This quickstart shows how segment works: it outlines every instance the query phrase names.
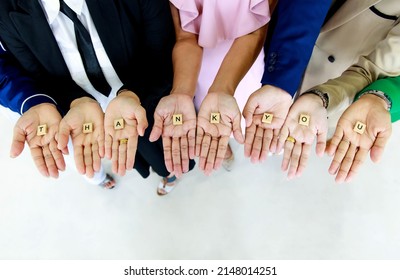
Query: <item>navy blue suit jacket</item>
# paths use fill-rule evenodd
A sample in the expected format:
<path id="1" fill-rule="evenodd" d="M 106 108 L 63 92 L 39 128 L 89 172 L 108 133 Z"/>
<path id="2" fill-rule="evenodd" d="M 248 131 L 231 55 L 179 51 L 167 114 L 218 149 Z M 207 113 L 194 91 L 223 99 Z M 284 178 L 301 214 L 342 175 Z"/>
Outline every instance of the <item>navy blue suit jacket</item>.
<path id="1" fill-rule="evenodd" d="M 269 25 L 267 38 L 264 46 L 265 56 L 265 71 L 261 83 L 264 85 L 269 84 L 283 89 L 293 96 L 296 92 L 300 84 L 302 77 L 312 53 L 314 45 L 332 1 L 330 0 L 279 0 L 276 8 L 273 14 Z"/>

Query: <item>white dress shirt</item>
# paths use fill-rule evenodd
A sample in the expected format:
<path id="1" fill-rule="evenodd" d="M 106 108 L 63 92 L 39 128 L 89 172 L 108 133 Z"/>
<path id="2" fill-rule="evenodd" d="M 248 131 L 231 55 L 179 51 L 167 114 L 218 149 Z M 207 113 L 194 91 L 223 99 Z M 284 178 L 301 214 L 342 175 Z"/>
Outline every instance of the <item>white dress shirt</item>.
<path id="1" fill-rule="evenodd" d="M 90 34 L 97 58 L 106 79 L 112 89 L 108 98 L 99 92 L 93 87 L 88 78 L 79 52 L 77 46 L 75 35 L 73 22 L 67 16 L 60 12 L 60 4 L 58 0 L 39 0 L 44 11 L 50 27 L 57 42 L 73 80 L 83 89 L 94 97 L 100 104 L 104 111 L 108 104 L 116 95 L 117 90 L 123 85 L 119 78 L 110 61 L 102 44 L 90 14 L 85 0 L 64 0 L 65 3 L 77 14 L 78 18 L 86 28 Z"/>

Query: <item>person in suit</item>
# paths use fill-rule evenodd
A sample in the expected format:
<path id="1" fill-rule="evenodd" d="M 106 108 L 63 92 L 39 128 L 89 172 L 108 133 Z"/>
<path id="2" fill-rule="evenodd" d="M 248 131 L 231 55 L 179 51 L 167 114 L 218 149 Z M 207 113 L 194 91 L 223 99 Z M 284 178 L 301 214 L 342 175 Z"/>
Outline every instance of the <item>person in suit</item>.
<path id="1" fill-rule="evenodd" d="M 281 131 L 278 149 L 285 148 L 284 157 L 282 165 L 283 170 L 288 170 L 288 177 L 300 176 L 306 166 L 311 144 L 317 136 L 317 153 L 322 155 L 325 148 L 328 131 L 328 124 L 327 117 L 329 112 L 329 127 L 335 127 L 339 115 L 352 101 L 356 93 L 378 78 L 396 76 L 400 74 L 400 27 L 399 22 L 400 6 L 397 0 L 376 0 L 364 1 L 346 0 L 348 1 L 335 1 L 337 10 L 325 23 L 317 40 L 301 86 L 300 91 L 304 92 L 291 107 L 284 125 Z M 330 174 L 337 174 L 336 181 L 342 182 L 346 179 L 345 172 L 337 173 L 339 169 L 336 164 L 330 167 Z M 298 120 L 301 113 L 309 116 L 309 126 L 300 125 Z M 353 147 L 345 137 L 343 141 L 347 148 Z M 350 165 L 346 164 L 342 167 L 348 170 Z"/>
<path id="2" fill-rule="evenodd" d="M 317 37 L 332 0 L 317 1 L 313 0 L 301 1 L 279 0 L 268 27 L 267 38 L 264 45 L 265 61 L 264 71 L 261 82 L 262 87 L 251 94 L 242 112 L 246 122 L 245 147 L 244 146 L 245 156 L 250 158 L 252 162 L 265 161 L 269 152 L 275 154 L 280 130 L 284 122 L 311 55 L 314 44 Z M 273 115 L 272 124 L 262 122 L 262 118 L 265 111 Z"/>
<path id="3" fill-rule="evenodd" d="M 74 1 L 69 0 L 59 1 L 25 1 L 7 0 L 0 3 L 0 36 L 4 45 L 33 79 L 41 91 L 41 95 L 31 95 L 23 101 L 26 112 L 18 122 L 24 124 L 25 115 L 38 108 L 42 112 L 50 112 L 51 108 L 65 116 L 59 123 L 54 115 L 39 114 L 40 118 L 37 123 L 48 123 L 48 133 L 41 140 L 46 141 L 55 138 L 57 132 L 58 150 L 65 150 L 70 136 L 74 145 L 75 161 L 79 172 L 90 176 L 100 169 L 100 158 L 105 155 L 112 160 L 113 171 L 123 175 L 134 166 L 143 177 L 148 177 L 150 165 L 156 173 L 165 178 L 171 175 L 165 167 L 162 151 L 161 142 L 149 143 L 146 127 L 153 122 L 152 113 L 159 99 L 170 91 L 172 76 L 171 54 L 174 41 L 173 27 L 168 2 L 160 0 L 146 2 L 122 0 L 113 2 L 88 0 Z M 81 126 L 86 123 L 93 123 L 93 132 L 83 135 Z M 93 79 L 92 70 L 88 71 L 95 59 L 101 71 L 95 74 L 97 81 Z M 124 129 L 114 130 L 114 122 L 117 118 L 124 121 Z M 87 59 L 81 52 L 84 48 L 92 50 L 91 61 L 87 63 Z M 28 128 L 22 125 L 19 141 L 24 140 Z M 79 44 L 79 37 L 84 37 L 90 35 L 89 43 Z M 54 121 L 54 127 L 49 125 Z"/>

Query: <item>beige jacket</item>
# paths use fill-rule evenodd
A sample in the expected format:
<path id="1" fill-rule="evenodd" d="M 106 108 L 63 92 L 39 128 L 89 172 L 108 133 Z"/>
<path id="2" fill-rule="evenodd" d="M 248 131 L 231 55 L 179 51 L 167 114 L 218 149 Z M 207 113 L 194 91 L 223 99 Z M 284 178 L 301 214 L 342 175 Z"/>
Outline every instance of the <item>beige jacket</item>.
<path id="1" fill-rule="evenodd" d="M 347 0 L 342 6 L 323 27 L 316 43 L 299 92 L 304 92 L 313 87 L 329 94 L 330 102 L 328 109 L 330 114 L 341 111 L 351 103 L 356 93 L 372 82 L 383 76 L 400 76 L 400 0 Z M 375 7 L 378 11 L 373 12 L 370 7 Z M 391 15 L 393 18 L 384 18 Z"/>

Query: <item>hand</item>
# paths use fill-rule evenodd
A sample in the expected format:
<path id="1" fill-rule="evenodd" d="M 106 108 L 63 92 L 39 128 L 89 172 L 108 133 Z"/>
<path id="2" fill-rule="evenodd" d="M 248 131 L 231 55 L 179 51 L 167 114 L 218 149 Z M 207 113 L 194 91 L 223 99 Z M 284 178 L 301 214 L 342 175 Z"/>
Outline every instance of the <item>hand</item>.
<path id="1" fill-rule="evenodd" d="M 383 154 L 384 148 L 392 132 L 390 113 L 386 109 L 386 103 L 379 97 L 367 93 L 347 108 L 340 118 L 337 125 L 336 130 L 328 147 L 326 152 L 331 156 L 335 155 L 329 168 L 329 173 L 336 176 L 335 180 L 339 183 L 346 181 L 349 182 L 353 179 L 362 164 L 370 150 L 370 157 L 373 162 L 378 162 Z M 364 134 L 357 134 L 353 129 L 358 120 L 366 125 Z"/>
<path id="2" fill-rule="evenodd" d="M 162 135 L 165 162 L 167 170 L 171 173 L 173 172 L 178 178 L 184 173 L 189 171 L 189 159 L 194 159 L 195 153 L 196 114 L 192 98 L 188 95 L 182 94 L 172 94 L 162 98 L 156 108 L 154 115 L 154 125 L 150 135 L 150 141 L 156 141 Z M 173 114 L 182 114 L 183 121 L 183 125 L 173 125 Z"/>
<path id="3" fill-rule="evenodd" d="M 199 165 L 206 175 L 210 175 L 213 169 L 217 170 L 221 166 L 224 159 L 231 133 L 233 132 L 234 138 L 240 143 L 244 143 L 244 138 L 241 130 L 240 123 L 241 113 L 234 97 L 225 93 L 208 93 L 201 104 L 198 116 L 197 126 L 196 147 L 195 154 L 200 157 Z M 220 123 L 210 123 L 210 119 L 211 113 L 220 113 Z"/>
<path id="4" fill-rule="evenodd" d="M 14 128 L 13 138 L 11 147 L 10 156 L 14 158 L 20 155 L 24 148 L 25 141 L 26 141 L 31 151 L 31 155 L 38 170 L 44 176 L 58 178 L 59 171 L 65 171 L 65 163 L 62 152 L 57 147 L 57 143 L 55 138 L 61 119 L 61 115 L 53 104 L 47 103 L 41 104 L 31 108 L 22 115 L 17 122 Z M 47 133 L 42 136 L 37 136 L 37 126 L 47 124 Z"/>
<path id="5" fill-rule="evenodd" d="M 251 157 L 251 161 L 254 163 L 266 160 L 269 151 L 275 154 L 280 130 L 285 120 L 292 102 L 292 97 L 285 91 L 279 88 L 268 85 L 263 86 L 263 87 L 251 94 L 243 110 L 243 116 L 246 121 L 246 129 L 244 151 L 246 157 Z M 264 114 L 265 113 L 273 114 L 273 118 L 272 123 L 269 124 L 261 122 Z"/>
<path id="6" fill-rule="evenodd" d="M 135 156 L 138 142 L 138 135 L 143 136 L 144 132 L 148 125 L 145 109 L 140 105 L 140 101 L 136 94 L 131 91 L 126 90 L 121 93 L 111 101 L 106 110 L 105 115 L 105 147 L 106 157 L 112 161 L 112 171 L 122 176 L 126 174 L 126 170 L 132 170 L 134 165 Z M 124 128 L 119 130 L 114 130 L 114 120 L 118 119 L 124 119 Z M 128 143 L 120 143 L 120 139 L 128 139 Z"/>
<path id="7" fill-rule="evenodd" d="M 70 134 L 74 150 L 74 157 L 77 170 L 81 174 L 85 174 L 90 178 L 94 177 L 94 172 L 98 172 L 101 167 L 101 160 L 104 156 L 104 114 L 98 102 L 89 97 L 85 97 L 74 100 L 71 104 L 70 109 L 66 115 L 62 120 L 60 124 L 58 136 L 58 147 L 60 150 L 67 149 Z M 88 133 L 83 133 L 83 124 L 92 123 L 92 132 Z"/>
<path id="8" fill-rule="evenodd" d="M 323 156 L 326 145 L 327 129 L 327 111 L 323 106 L 323 102 L 319 96 L 312 94 L 304 94 L 299 97 L 290 108 L 287 118 L 281 130 L 278 145 L 278 153 L 284 146 L 284 155 L 281 167 L 284 172 L 288 170 L 288 178 L 291 179 L 302 174 L 307 164 L 309 154 L 311 150 L 311 146 L 317 136 L 316 153 L 319 156 Z M 309 125 L 307 126 L 299 124 L 300 114 L 304 114 L 309 116 Z M 289 135 L 294 139 L 295 143 L 287 140 Z"/>

